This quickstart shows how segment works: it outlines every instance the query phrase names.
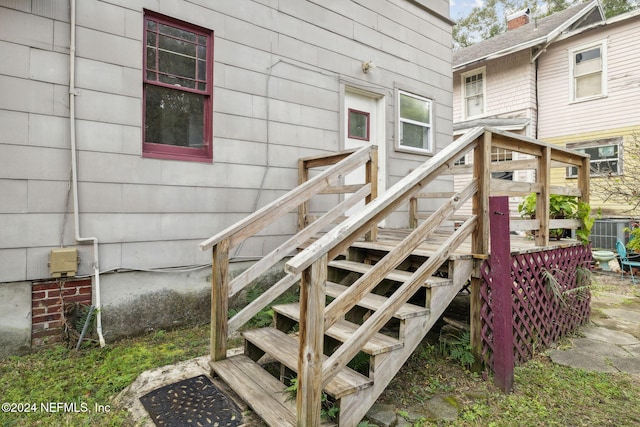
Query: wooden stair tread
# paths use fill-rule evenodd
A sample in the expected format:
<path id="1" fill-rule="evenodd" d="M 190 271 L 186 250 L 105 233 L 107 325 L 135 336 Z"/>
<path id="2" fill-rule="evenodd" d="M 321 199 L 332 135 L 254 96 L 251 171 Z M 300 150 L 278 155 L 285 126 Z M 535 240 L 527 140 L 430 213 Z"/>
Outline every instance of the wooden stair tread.
<path id="1" fill-rule="evenodd" d="M 375 242 L 359 241 L 354 242 L 350 245 L 357 248 L 375 250 L 377 251 L 388 252 L 392 250 L 397 246 L 397 242 L 393 241 L 385 241 L 380 238 L 380 240 Z M 429 241 L 427 241 L 413 251 L 412 250 L 412 255 L 427 257 L 433 256 L 438 247 L 436 246 L 429 245 Z M 449 260 L 465 259 L 472 259 L 473 257 L 471 253 L 470 246 L 468 250 L 459 250 L 450 255 Z M 402 240 L 401 238 L 397 240 Z"/>
<path id="2" fill-rule="evenodd" d="M 370 355 L 376 355 L 388 352 L 403 347 L 403 343 L 396 339 L 383 334 L 377 333 L 372 338 L 364 347 L 362 351 Z M 356 331 L 359 325 L 342 319 L 337 321 L 334 325 L 325 332 L 325 334 L 339 341 L 344 342 Z M 274 311 L 298 322 L 300 315 L 300 307 L 299 303 L 292 303 L 288 304 L 278 305 L 272 307 Z"/>
<path id="3" fill-rule="evenodd" d="M 423 307 L 405 302 L 394 315 L 395 318 L 403 320 L 409 318 L 428 315 L 430 312 L 429 308 Z M 383 296 L 369 293 L 360 300 L 357 305 L 372 310 L 378 310 L 387 300 L 387 298 Z M 348 289 L 348 287 L 331 282 L 327 282 L 326 287 L 326 295 L 333 297 L 337 297 Z"/>
<path id="4" fill-rule="evenodd" d="M 263 328 L 243 332 L 242 334 L 245 339 L 296 373 L 298 369 L 298 365 L 299 345 L 298 340 L 294 337 L 274 328 Z M 337 399 L 371 386 L 372 380 L 348 368 L 344 368 L 325 386 L 325 391 L 330 395 Z M 323 362 L 328 357 L 323 356 Z"/>
<path id="5" fill-rule="evenodd" d="M 287 401 L 288 395 L 286 391 L 286 386 L 275 378 L 247 356 L 241 354 L 222 360 L 210 363 L 212 370 L 244 400 L 253 410 L 260 417 L 270 426 L 296 426 L 296 400 Z"/>
<path id="6" fill-rule="evenodd" d="M 338 268 L 364 274 L 372 268 L 372 265 L 352 261 L 342 260 L 334 260 L 327 264 L 331 267 Z M 411 277 L 412 273 L 407 271 L 399 270 L 392 270 L 386 277 L 387 279 L 400 282 L 404 282 Z M 452 280 L 447 278 L 443 278 L 432 276 L 426 280 L 424 285 L 427 287 L 444 286 L 452 284 Z"/>

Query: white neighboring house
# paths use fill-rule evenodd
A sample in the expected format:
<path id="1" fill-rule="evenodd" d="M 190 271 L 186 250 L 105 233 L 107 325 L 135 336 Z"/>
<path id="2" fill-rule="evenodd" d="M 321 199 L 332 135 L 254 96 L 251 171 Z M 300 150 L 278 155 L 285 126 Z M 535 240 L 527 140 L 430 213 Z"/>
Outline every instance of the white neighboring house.
<path id="1" fill-rule="evenodd" d="M 451 25 L 447 0 L 385 0 L 377 2 L 292 0 L 187 1 L 183 0 L 34 0 L 0 5 L 0 217 L 0 357 L 28 351 L 31 347 L 59 339 L 64 303 L 86 301 L 86 282 L 92 283 L 92 301 L 100 305 L 101 332 L 107 340 L 153 328 L 162 328 L 209 318 L 209 254 L 198 251 L 198 243 L 296 186 L 298 158 L 365 144 L 377 144 L 380 155 L 380 188 L 391 185 L 452 140 Z M 235 256 L 238 269 L 280 244 L 296 227 L 294 214 L 290 220 L 249 241 Z M 75 276 L 52 278 L 48 264 L 51 251 L 78 248 L 79 262 Z M 399 107 L 405 102 L 416 104 L 428 115 L 421 124 L 406 120 Z M 348 131 L 349 117 L 366 123 L 370 132 L 353 134 Z M 412 125 L 422 130 L 402 139 L 397 136 Z M 441 181 L 442 191 L 451 190 L 453 182 Z"/>
<path id="2" fill-rule="evenodd" d="M 571 102 L 551 105 L 545 101 L 548 97 L 558 93 L 552 82 L 568 81 L 566 69 L 559 68 L 550 59 L 565 48 L 563 46 L 589 32 L 609 31 L 600 2 L 596 0 L 588 3 L 582 3 L 541 19 L 532 19 L 527 9 L 508 16 L 508 29 L 505 33 L 454 52 L 453 63 L 453 100 L 454 134 L 462 134 L 466 129 L 481 125 L 487 125 L 551 142 L 550 135 L 547 131 L 551 117 L 564 117 L 571 116 Z M 534 181 L 534 171 L 516 171 L 515 173 L 495 174 L 500 178 L 519 181 Z M 492 154 L 493 160 L 511 159 L 515 154 L 496 148 Z M 518 198 L 510 198 L 511 215 L 517 215 Z M 456 188 L 460 188 L 465 183 L 463 178 L 456 181 Z M 469 164 L 471 159 L 467 158 L 460 161 Z"/>

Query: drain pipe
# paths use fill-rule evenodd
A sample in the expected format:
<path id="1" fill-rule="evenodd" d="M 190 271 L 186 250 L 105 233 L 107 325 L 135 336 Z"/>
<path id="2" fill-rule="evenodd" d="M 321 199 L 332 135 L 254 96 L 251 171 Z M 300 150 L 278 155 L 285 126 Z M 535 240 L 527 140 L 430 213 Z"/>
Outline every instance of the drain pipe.
<path id="1" fill-rule="evenodd" d="M 71 163 L 72 175 L 74 228 L 75 240 L 80 243 L 87 242 L 93 242 L 93 252 L 94 260 L 93 264 L 94 274 L 94 291 L 97 329 L 100 344 L 101 348 L 105 346 L 105 341 L 102 332 L 102 326 L 101 317 L 99 260 L 98 241 L 97 237 L 81 237 L 80 233 L 79 216 L 78 191 L 77 164 L 77 155 L 75 121 L 75 98 L 76 94 L 75 79 L 75 68 L 76 46 L 75 42 L 76 34 L 76 0 L 70 0 L 70 35 L 69 68 L 69 108 Z"/>

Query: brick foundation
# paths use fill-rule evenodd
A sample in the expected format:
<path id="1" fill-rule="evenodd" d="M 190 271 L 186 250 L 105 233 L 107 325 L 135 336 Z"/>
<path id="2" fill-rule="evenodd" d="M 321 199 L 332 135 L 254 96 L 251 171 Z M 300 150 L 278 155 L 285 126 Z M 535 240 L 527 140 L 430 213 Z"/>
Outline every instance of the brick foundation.
<path id="1" fill-rule="evenodd" d="M 81 305 L 91 306 L 92 296 L 92 286 L 91 279 L 83 279 L 81 280 L 63 280 L 34 283 L 32 287 L 32 330 L 31 341 L 32 349 L 36 350 L 40 347 L 61 343 L 65 340 L 65 310 L 69 310 L 70 306 Z"/>

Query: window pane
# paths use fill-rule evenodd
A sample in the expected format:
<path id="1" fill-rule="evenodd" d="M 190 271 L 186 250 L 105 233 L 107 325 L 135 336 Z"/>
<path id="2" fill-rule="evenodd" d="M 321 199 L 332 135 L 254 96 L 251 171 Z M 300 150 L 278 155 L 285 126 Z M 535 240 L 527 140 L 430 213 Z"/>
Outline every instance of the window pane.
<path id="1" fill-rule="evenodd" d="M 369 114 L 367 113 L 357 111 L 349 109 L 348 126 L 348 137 L 360 139 L 369 140 Z"/>
<path id="2" fill-rule="evenodd" d="M 197 77 L 198 80 L 206 80 L 206 61 L 202 60 L 198 60 L 198 64 Z"/>
<path id="3" fill-rule="evenodd" d="M 476 74 L 478 75 L 470 76 L 465 78 L 465 88 L 466 96 L 478 95 L 483 93 L 483 83 L 482 74 Z"/>
<path id="4" fill-rule="evenodd" d="M 196 63 L 195 59 L 167 52 L 161 51 L 159 53 L 158 67 L 160 72 L 173 76 L 186 77 L 186 78 L 195 79 L 196 75 Z"/>
<path id="5" fill-rule="evenodd" d="M 402 118 L 429 124 L 430 122 L 430 106 L 428 101 L 423 100 L 409 96 L 404 94 L 400 94 L 400 117 Z"/>
<path id="6" fill-rule="evenodd" d="M 156 49 L 147 47 L 147 51 L 146 66 L 148 70 L 155 70 L 156 68 Z"/>
<path id="7" fill-rule="evenodd" d="M 583 62 L 579 64 L 576 64 L 575 69 L 575 76 L 582 76 L 587 74 L 596 73 L 601 71 L 601 63 L 599 59 L 591 60 Z"/>
<path id="8" fill-rule="evenodd" d="M 145 99 L 145 142 L 196 148 L 204 147 L 204 112 L 205 96 L 146 84 Z"/>
<path id="9" fill-rule="evenodd" d="M 429 127 L 412 124 L 410 123 L 402 122 L 400 128 L 400 145 L 408 147 L 423 149 L 429 149 Z"/>
<path id="10" fill-rule="evenodd" d="M 467 116 L 474 116 L 483 114 L 483 96 L 473 96 L 475 97 L 468 98 L 466 102 L 467 108 L 466 112 Z"/>
<path id="11" fill-rule="evenodd" d="M 160 24 L 159 28 L 159 32 L 162 34 L 171 36 L 177 38 L 183 39 L 188 41 L 195 42 L 196 40 L 196 34 L 192 32 L 173 27 L 165 24 Z"/>
<path id="12" fill-rule="evenodd" d="M 180 54 L 194 58 L 196 53 L 196 45 L 185 41 L 175 39 L 161 35 L 159 38 L 159 49 L 165 50 Z"/>
<path id="13" fill-rule="evenodd" d="M 600 47 L 596 47 L 576 54 L 575 57 L 576 64 L 579 64 L 585 61 L 587 61 L 600 58 Z"/>
<path id="14" fill-rule="evenodd" d="M 598 74 L 594 74 L 576 78 L 575 82 L 576 86 L 576 98 L 583 98 L 587 97 L 594 96 L 601 94 L 601 73 L 596 73 Z"/>

